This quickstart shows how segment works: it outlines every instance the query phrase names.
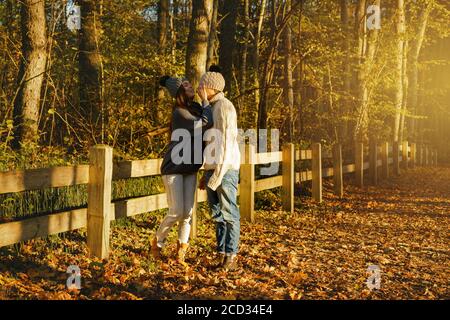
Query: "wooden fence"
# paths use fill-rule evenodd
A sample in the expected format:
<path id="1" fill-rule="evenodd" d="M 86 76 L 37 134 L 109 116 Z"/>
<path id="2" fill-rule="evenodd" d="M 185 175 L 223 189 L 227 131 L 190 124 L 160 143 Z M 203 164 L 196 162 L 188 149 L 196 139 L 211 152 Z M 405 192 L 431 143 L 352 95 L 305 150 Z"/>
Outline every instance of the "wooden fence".
<path id="1" fill-rule="evenodd" d="M 5 172 L 0 172 L 0 194 L 16 193 L 24 191 L 71 186 L 83 184 L 88 184 L 88 204 L 86 208 L 81 208 L 0 224 L 0 247 L 36 238 L 87 227 L 87 243 L 92 255 L 105 259 L 109 255 L 110 221 L 119 218 L 132 216 L 168 207 L 165 193 L 111 202 L 111 188 L 113 180 L 160 175 L 161 159 L 113 162 L 112 148 L 103 144 L 91 148 L 89 165 L 85 165 Z M 343 165 L 341 145 L 335 145 L 330 153 L 322 155 L 321 143 L 314 143 L 310 150 L 296 150 L 293 144 L 284 145 L 281 151 L 262 153 L 256 153 L 254 145 L 245 145 L 244 160 L 240 170 L 240 184 L 239 189 L 241 220 L 255 222 L 254 203 L 254 194 L 259 191 L 282 187 L 282 201 L 283 209 L 290 212 L 294 211 L 294 183 L 312 181 L 312 196 L 317 202 L 322 202 L 322 178 L 333 177 L 335 194 L 343 198 L 343 174 L 354 173 L 357 186 L 363 186 L 366 181 L 364 172 L 368 171 L 368 181 L 376 186 L 379 177 L 386 179 L 390 176 L 390 165 L 394 175 L 399 175 L 401 166 L 404 170 L 418 165 L 423 166 L 437 165 L 437 151 L 429 146 L 394 142 L 391 146 L 386 142 L 380 144 L 372 140 L 369 146 L 368 161 L 365 160 L 366 150 L 361 142 L 355 145 L 354 164 Z M 255 180 L 255 166 L 268 164 L 280 161 L 282 168 L 282 175 Z M 295 167 L 296 161 L 311 160 L 311 170 L 296 172 Z M 206 191 L 198 189 L 195 195 L 197 204 L 207 200 Z M 323 168 L 321 161 L 326 158 L 332 159 L 333 167 Z M 196 214 L 194 209 L 192 236 L 196 236 L 197 225 Z"/>

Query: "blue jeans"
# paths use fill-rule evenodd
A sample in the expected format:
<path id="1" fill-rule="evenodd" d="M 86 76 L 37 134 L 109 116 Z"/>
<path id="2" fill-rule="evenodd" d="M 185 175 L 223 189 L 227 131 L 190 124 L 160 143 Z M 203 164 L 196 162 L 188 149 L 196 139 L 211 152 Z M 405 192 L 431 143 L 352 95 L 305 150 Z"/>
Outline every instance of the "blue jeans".
<path id="1" fill-rule="evenodd" d="M 228 170 L 224 176 L 220 186 L 214 191 L 207 187 L 207 194 L 213 220 L 216 222 L 216 231 L 217 251 L 220 253 L 237 254 L 239 248 L 240 232 L 240 212 L 237 203 L 237 190 L 239 178 L 239 170 Z M 214 171 L 205 171 L 206 184 L 207 184 Z"/>

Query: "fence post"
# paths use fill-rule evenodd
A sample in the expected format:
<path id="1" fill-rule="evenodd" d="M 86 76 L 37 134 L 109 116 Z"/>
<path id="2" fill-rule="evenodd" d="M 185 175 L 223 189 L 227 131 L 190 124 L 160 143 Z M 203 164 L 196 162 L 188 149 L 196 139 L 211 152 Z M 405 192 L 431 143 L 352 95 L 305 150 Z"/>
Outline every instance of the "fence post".
<path id="1" fill-rule="evenodd" d="M 423 149 L 421 144 L 419 144 L 418 143 L 417 148 L 416 165 L 418 166 L 422 166 L 422 151 Z"/>
<path id="2" fill-rule="evenodd" d="M 429 148 L 427 144 L 425 147 L 425 166 L 428 166 L 429 164 Z"/>
<path id="3" fill-rule="evenodd" d="M 363 177 L 364 173 L 364 147 L 363 143 L 356 143 L 355 146 L 355 181 L 357 186 L 362 187 L 363 187 L 364 183 Z"/>
<path id="4" fill-rule="evenodd" d="M 378 150 L 377 141 L 374 139 L 370 141 L 369 150 L 369 166 L 371 181 L 373 185 L 377 185 L 378 181 Z"/>
<path id="5" fill-rule="evenodd" d="M 245 162 L 241 165 L 240 172 L 240 212 L 243 220 L 248 221 L 253 223 L 255 221 L 254 212 L 254 204 L 255 182 L 255 146 L 251 144 L 245 144 L 244 158 Z"/>
<path id="6" fill-rule="evenodd" d="M 110 227 L 111 205 L 112 166 L 113 167 L 112 159 L 113 149 L 106 145 L 97 145 L 91 148 L 90 153 L 89 181 L 88 188 L 87 234 L 87 244 L 91 254 L 102 259 L 107 259 L 109 254 Z"/>
<path id="7" fill-rule="evenodd" d="M 295 173 L 294 169 L 295 163 L 295 147 L 293 143 L 288 143 L 283 146 L 282 155 L 282 197 L 283 209 L 293 214 L 294 210 L 294 195 Z"/>
<path id="8" fill-rule="evenodd" d="M 434 166 L 434 150 L 432 149 L 430 149 L 430 153 L 429 158 L 430 158 L 429 163 L 430 166 Z"/>
<path id="9" fill-rule="evenodd" d="M 423 143 L 421 146 L 421 166 L 426 166 L 426 147 Z"/>
<path id="10" fill-rule="evenodd" d="M 411 143 L 411 157 L 410 166 L 411 168 L 415 168 L 416 164 L 417 151 L 417 147 L 416 143 Z"/>
<path id="11" fill-rule="evenodd" d="M 320 203 L 322 202 L 322 170 L 321 147 L 321 143 L 313 143 L 312 146 L 312 195 L 314 200 Z"/>
<path id="12" fill-rule="evenodd" d="M 389 177 L 389 144 L 388 142 L 384 142 L 381 146 L 381 150 L 382 166 L 382 175 L 383 179 L 388 179 Z"/>
<path id="13" fill-rule="evenodd" d="M 435 157 L 435 161 L 434 161 L 436 168 L 438 165 L 438 149 L 435 149 L 434 155 Z"/>
<path id="14" fill-rule="evenodd" d="M 398 175 L 400 174 L 399 161 L 399 143 L 398 141 L 394 141 L 393 144 L 393 171 L 394 175 Z"/>
<path id="15" fill-rule="evenodd" d="M 406 171 L 408 168 L 408 141 L 403 141 L 402 144 L 402 166 Z"/>
<path id="16" fill-rule="evenodd" d="M 333 171 L 334 187 L 334 191 L 335 195 L 341 198 L 343 197 L 343 180 L 342 159 L 342 148 L 340 144 L 337 144 L 333 146 Z"/>
<path id="17" fill-rule="evenodd" d="M 431 148 L 427 146 L 427 164 L 428 166 L 432 166 L 432 161 L 433 163 L 432 157 L 433 155 L 432 154 L 433 152 Z"/>

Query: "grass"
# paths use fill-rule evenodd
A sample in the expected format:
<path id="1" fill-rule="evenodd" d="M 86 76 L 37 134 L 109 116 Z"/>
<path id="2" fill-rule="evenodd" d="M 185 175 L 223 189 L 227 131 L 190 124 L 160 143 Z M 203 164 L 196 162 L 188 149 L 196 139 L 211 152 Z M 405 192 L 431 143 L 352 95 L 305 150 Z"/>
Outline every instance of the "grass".
<path id="1" fill-rule="evenodd" d="M 87 190 L 87 185 L 79 185 L 75 186 L 56 188 L 48 188 L 40 190 L 27 191 L 18 193 L 6 194 L 0 195 L 0 220 L 13 220 L 75 208 L 87 206 L 87 201 L 88 197 Z M 113 201 L 128 198 L 146 196 L 163 192 L 161 178 L 159 177 L 148 177 L 113 181 L 112 188 L 112 197 Z"/>

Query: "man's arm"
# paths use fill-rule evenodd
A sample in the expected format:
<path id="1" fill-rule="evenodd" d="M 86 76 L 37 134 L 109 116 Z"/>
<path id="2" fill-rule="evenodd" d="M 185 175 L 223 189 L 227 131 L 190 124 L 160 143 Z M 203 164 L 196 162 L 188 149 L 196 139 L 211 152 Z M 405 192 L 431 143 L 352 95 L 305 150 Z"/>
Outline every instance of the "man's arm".
<path id="1" fill-rule="evenodd" d="M 229 107 L 225 104 L 223 104 L 215 107 L 219 109 L 218 115 L 215 120 L 215 128 L 222 134 L 221 138 L 216 146 L 215 153 L 216 167 L 214 172 L 209 180 L 208 185 L 209 188 L 215 191 L 221 183 L 227 169 L 225 165 L 227 161 L 226 156 L 226 152 L 228 145 L 227 133 L 228 125 L 228 119 Z"/>

